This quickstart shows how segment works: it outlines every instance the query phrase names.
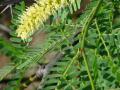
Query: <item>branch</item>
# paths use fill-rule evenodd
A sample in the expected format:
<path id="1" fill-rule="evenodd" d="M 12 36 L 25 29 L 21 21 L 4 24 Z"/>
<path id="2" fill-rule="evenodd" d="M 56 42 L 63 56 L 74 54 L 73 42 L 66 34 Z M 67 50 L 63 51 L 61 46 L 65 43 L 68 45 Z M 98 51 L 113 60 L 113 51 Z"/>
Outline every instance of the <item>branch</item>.
<path id="1" fill-rule="evenodd" d="M 11 31 L 9 28 L 4 25 L 0 24 L 0 30 L 4 31 L 8 33 L 12 32 Z"/>

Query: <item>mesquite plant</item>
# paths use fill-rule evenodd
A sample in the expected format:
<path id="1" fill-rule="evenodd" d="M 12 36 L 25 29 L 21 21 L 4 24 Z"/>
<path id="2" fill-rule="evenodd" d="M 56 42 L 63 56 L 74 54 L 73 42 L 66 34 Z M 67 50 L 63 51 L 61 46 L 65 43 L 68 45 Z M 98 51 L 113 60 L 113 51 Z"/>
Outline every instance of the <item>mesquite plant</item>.
<path id="1" fill-rule="evenodd" d="M 17 87 L 11 90 L 22 90 L 35 80 L 39 80 L 39 85 L 37 90 L 112 90 L 110 89 L 116 90 L 120 90 L 120 30 L 120 21 L 119 23 L 120 17 L 120 1 L 118 0 L 76 0 L 36 0 L 36 2 L 25 10 L 24 7 L 23 1 L 16 5 L 16 7 L 13 7 L 13 12 L 18 15 L 12 18 L 12 22 L 10 27 L 15 31 L 13 32 L 17 37 L 11 35 L 12 41 L 16 40 L 20 41 L 16 46 L 19 44 L 22 49 L 21 50 L 17 47 L 15 47 L 18 52 L 21 52 L 16 55 L 11 56 L 14 57 L 12 63 L 0 69 L 0 77 L 1 83 L 5 81 L 5 82 L 9 82 L 13 81 L 18 83 L 10 87 Z M 38 47 L 32 48 L 29 44 L 34 33 L 41 30 L 47 34 L 47 38 L 44 43 L 42 43 Z M 25 79 L 24 73 L 33 65 L 37 65 L 40 64 L 40 67 L 36 73 L 29 77 Z M 52 52 L 56 52 L 54 59 L 46 61 L 45 55 Z M 15 77 L 7 78 L 6 80 L 6 75 L 10 75 L 8 74 L 13 73 Z M 84 9 L 80 9 L 84 6 L 85 5 Z M 86 1 L 88 2 L 85 6 Z M 2 44 L 3 41 L 0 42 Z M 14 43 L 16 42 L 11 42 Z"/>

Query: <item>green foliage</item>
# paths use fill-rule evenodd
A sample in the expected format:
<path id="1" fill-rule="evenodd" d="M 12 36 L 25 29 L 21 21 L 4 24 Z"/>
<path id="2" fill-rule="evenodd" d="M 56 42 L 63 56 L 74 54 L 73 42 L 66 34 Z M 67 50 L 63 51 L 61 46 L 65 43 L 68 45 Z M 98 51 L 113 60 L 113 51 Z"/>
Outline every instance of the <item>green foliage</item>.
<path id="1" fill-rule="evenodd" d="M 14 57 L 19 55 L 23 52 L 20 50 L 16 50 L 16 48 L 9 42 L 8 42 L 2 38 L 0 38 L 0 51 L 4 53 L 1 53 L 12 57 Z"/>
<path id="2" fill-rule="evenodd" d="M 10 65 L 3 67 L 0 71 L 0 81 L 9 73 L 15 68 L 15 66 Z"/>
<path id="3" fill-rule="evenodd" d="M 12 7 L 13 15 L 13 17 L 12 17 L 10 26 L 9 26 L 11 30 L 10 35 L 10 41 L 3 39 L 5 38 L 0 37 L 0 52 L 1 54 L 5 54 L 6 56 L 10 57 L 11 61 L 11 63 L 6 66 L 4 66 L 4 67 L 0 69 L 0 81 L 5 78 L 6 78 L 6 76 L 10 73 L 15 70 L 15 67 L 22 61 L 19 61 L 19 58 L 22 53 L 23 55 L 24 50 L 25 52 L 26 44 L 19 38 L 18 38 L 15 32 L 16 29 L 19 23 L 17 20 L 18 20 L 18 16 L 25 10 L 25 3 L 26 2 L 22 1 L 21 2 Z M 7 88 L 6 90 L 8 90 Z M 13 90 L 12 88 L 11 90 Z"/>
<path id="4" fill-rule="evenodd" d="M 13 16 L 11 21 L 11 25 L 9 26 L 12 31 L 10 32 L 11 38 L 10 37 L 11 42 L 8 41 L 1 37 L 0 38 L 0 46 L 1 52 L 2 52 L 7 55 L 13 58 L 14 57 L 15 57 L 19 56 L 22 52 L 23 46 L 22 48 L 23 44 L 22 45 L 23 41 L 19 38 L 16 36 L 15 31 L 18 25 L 19 24 L 17 20 L 19 15 L 22 14 L 22 13 L 25 9 L 25 5 L 24 1 L 21 1 L 21 2 L 15 5 L 12 9 L 13 13 L 12 12 Z M 20 49 L 22 50 L 19 50 Z"/>
<path id="5" fill-rule="evenodd" d="M 15 31 L 18 27 L 19 23 L 20 24 L 18 20 L 19 20 L 20 15 L 22 15 L 22 14 L 25 10 L 25 3 L 26 2 L 22 1 L 17 4 L 12 8 L 13 14 L 12 20 L 11 21 L 11 25 L 9 26 L 12 30 L 12 32 L 10 33 L 12 37 L 10 39 L 13 43 L 15 47 L 20 48 L 20 49 L 24 47 L 22 46 L 25 46 L 25 43 L 21 40 L 23 39 L 18 38 L 16 32 Z"/>
<path id="6" fill-rule="evenodd" d="M 46 80 L 44 84 L 44 88 L 41 90 L 50 90 L 54 89 L 63 90 L 72 90 L 76 89 L 75 90 L 79 89 L 79 82 L 80 84 L 79 78 L 76 77 L 79 77 L 80 74 L 79 69 L 80 69 L 79 66 L 79 62 L 77 61 L 78 59 L 79 53 L 79 49 L 76 54 L 75 51 L 71 51 L 70 54 L 71 55 L 64 55 L 66 56 L 62 59 L 64 60 L 60 60 L 57 62 L 56 63 L 53 67 L 53 68 L 50 69 L 50 74 L 45 77 L 45 81 Z M 71 58 L 72 57 L 74 58 Z"/>
<path id="7" fill-rule="evenodd" d="M 54 51 L 58 52 L 63 53 L 63 55 L 60 59 L 53 63 L 53 65 L 49 70 L 48 74 L 43 78 L 40 84 L 40 89 L 43 90 L 108 90 L 113 89 L 120 88 L 120 60 L 119 62 L 120 56 L 120 24 L 119 22 L 115 20 L 119 18 L 118 12 L 119 14 L 119 0 L 92 0 L 88 6 L 87 7 L 83 14 L 77 17 L 76 22 L 71 19 L 70 13 L 73 13 L 80 8 L 80 4 L 81 0 L 77 1 L 72 5 L 68 7 L 62 8 L 61 10 L 57 11 L 55 15 L 50 17 L 51 23 L 52 24 L 45 24 L 45 27 L 41 29 L 47 33 L 47 38 L 44 43 L 39 46 L 40 47 L 32 48 L 26 48 L 25 51 L 27 52 L 22 53 L 19 58 L 21 62 L 17 62 L 16 66 L 14 69 L 18 71 L 18 70 L 21 71 L 25 68 L 27 68 L 31 66 L 36 63 L 46 63 L 44 56 L 50 52 Z M 1 81 L 5 76 L 7 71 L 8 74 L 13 68 L 5 68 L 0 70 L 0 77 Z M 21 40 L 16 38 L 12 38 L 11 40 L 17 42 L 22 42 Z M 22 7 L 17 8 L 21 10 Z M 15 24 L 12 25 L 16 28 Z M 51 62 L 47 62 L 48 64 Z"/>
<path id="8" fill-rule="evenodd" d="M 97 10 L 99 10 L 96 15 L 95 19 L 94 19 L 88 29 L 85 25 L 84 21 L 89 20 L 84 18 L 90 15 L 88 14 L 91 7 L 94 8 L 92 5 L 96 5 L 96 2 L 90 3 L 92 4 L 88 6 L 89 10 L 85 12 L 85 14 L 78 19 L 78 23 L 77 24 L 79 23 L 79 20 L 84 20 L 78 25 L 82 25 L 89 30 L 88 31 L 84 40 L 85 44 L 84 48 L 85 50 L 85 55 L 83 55 L 83 59 L 81 58 L 80 57 L 77 61 L 78 66 L 67 62 L 66 57 L 68 57 L 68 52 L 67 54 L 63 59 L 55 63 L 55 66 L 52 67 L 49 74 L 45 77 L 44 86 L 42 89 L 43 90 L 54 90 L 52 89 L 59 90 L 103 90 L 108 90 L 111 88 L 119 88 L 119 71 L 120 69 L 118 64 L 119 60 L 119 55 L 117 55 L 117 56 L 112 53 L 115 52 L 117 54 L 119 53 L 115 51 L 119 51 L 114 42 L 117 40 L 117 43 L 119 43 L 119 40 L 114 37 L 117 34 L 117 38 L 118 36 L 119 38 L 118 31 L 115 35 L 114 30 L 116 28 L 113 28 L 113 19 L 114 15 L 113 10 L 113 3 L 109 1 L 103 1 L 99 9 Z M 82 43 L 83 38 L 82 37 L 82 33 L 78 38 L 80 39 L 80 43 L 73 47 L 76 48 L 80 48 L 80 46 Z M 73 73 L 73 75 L 68 73 L 67 74 L 65 78 L 64 74 L 65 70 L 68 70 L 68 66 L 70 70 L 70 73 Z M 74 56 L 75 57 L 77 55 L 77 51 L 75 56 L 74 54 L 73 57 L 69 57 L 68 61 L 71 62 L 72 62 Z M 85 58 L 88 61 L 86 62 L 82 62 Z M 69 66 L 76 68 L 76 71 L 75 69 L 71 69 Z M 71 51 L 71 52 L 75 49 L 69 51 Z M 92 79 L 91 81 L 88 79 Z M 90 83 L 92 83 L 91 86 L 90 85 Z M 118 61 L 117 62 L 117 63 L 114 62 Z M 89 70 L 89 71 L 87 70 L 88 68 Z M 91 88 L 92 85 L 93 88 Z M 78 78 L 79 76 L 79 80 Z"/>

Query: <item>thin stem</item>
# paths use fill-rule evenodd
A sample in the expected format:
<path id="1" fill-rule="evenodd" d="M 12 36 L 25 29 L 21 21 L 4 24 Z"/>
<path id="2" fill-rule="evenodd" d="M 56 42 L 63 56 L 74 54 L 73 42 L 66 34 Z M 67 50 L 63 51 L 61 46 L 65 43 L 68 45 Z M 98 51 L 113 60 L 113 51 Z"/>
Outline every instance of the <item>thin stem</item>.
<path id="1" fill-rule="evenodd" d="M 103 1 L 101 0 L 99 0 L 99 1 L 96 7 L 93 8 L 85 23 L 82 30 L 83 32 L 82 31 L 83 37 L 81 45 L 81 48 L 83 48 L 85 43 L 85 38 L 87 34 L 89 26 L 95 15 L 99 7 L 101 2 Z"/>
<path id="2" fill-rule="evenodd" d="M 66 69 L 63 73 L 62 79 L 63 78 L 66 76 L 66 75 L 71 66 L 78 57 L 79 55 L 79 51 L 78 49 L 77 53 L 73 58 L 70 63 L 66 68 Z M 55 90 L 59 90 L 56 88 L 60 85 L 61 81 L 58 81 L 57 86 L 55 89 Z"/>
<path id="3" fill-rule="evenodd" d="M 85 42 L 85 38 L 87 34 L 89 26 L 93 19 L 102 1 L 103 0 L 99 0 L 99 1 L 96 7 L 94 8 L 93 9 L 87 19 L 84 26 L 83 27 L 83 31 L 82 29 L 83 32 L 82 33 L 83 35 L 81 43 L 81 51 L 84 61 L 85 65 L 87 70 L 88 76 L 89 77 L 92 89 L 93 90 L 95 90 L 94 82 L 93 82 L 90 72 L 89 67 L 86 56 L 84 50 Z M 79 39 L 79 41 L 80 41 L 80 40 Z"/>
<path id="4" fill-rule="evenodd" d="M 69 69 L 76 59 L 78 58 L 79 54 L 79 50 L 78 50 L 76 55 L 74 56 L 69 65 L 68 65 L 66 70 L 64 71 L 63 76 L 67 76 L 66 75 Z"/>
<path id="5" fill-rule="evenodd" d="M 90 79 L 92 90 L 95 90 L 94 82 L 93 81 L 89 68 L 86 56 L 84 52 L 82 54 L 84 61 L 87 71 L 89 79 Z"/>
<path id="6" fill-rule="evenodd" d="M 100 38 L 104 46 L 109 58 L 111 62 L 113 62 L 112 58 L 108 49 L 103 38 L 101 33 L 99 29 L 99 27 L 97 23 L 97 20 L 95 19 L 96 28 Z"/>

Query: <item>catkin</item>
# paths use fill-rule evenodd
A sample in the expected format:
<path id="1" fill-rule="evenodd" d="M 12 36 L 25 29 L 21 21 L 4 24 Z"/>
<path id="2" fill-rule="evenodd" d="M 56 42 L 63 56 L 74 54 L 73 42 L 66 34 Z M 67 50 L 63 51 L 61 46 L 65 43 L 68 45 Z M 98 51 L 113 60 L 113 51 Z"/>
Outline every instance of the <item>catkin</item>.
<path id="1" fill-rule="evenodd" d="M 16 32 L 18 36 L 19 37 L 20 37 L 24 40 L 31 36 L 39 27 L 43 25 L 44 22 L 48 19 L 50 15 L 54 15 L 56 11 L 72 2 L 73 1 L 75 0 L 69 0 L 69 3 L 68 0 L 37 0 L 36 3 L 33 4 L 33 5 L 26 9 L 26 10 L 20 18 L 20 25 L 19 25 L 17 30 L 16 31 Z"/>

